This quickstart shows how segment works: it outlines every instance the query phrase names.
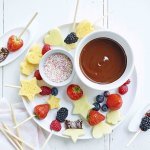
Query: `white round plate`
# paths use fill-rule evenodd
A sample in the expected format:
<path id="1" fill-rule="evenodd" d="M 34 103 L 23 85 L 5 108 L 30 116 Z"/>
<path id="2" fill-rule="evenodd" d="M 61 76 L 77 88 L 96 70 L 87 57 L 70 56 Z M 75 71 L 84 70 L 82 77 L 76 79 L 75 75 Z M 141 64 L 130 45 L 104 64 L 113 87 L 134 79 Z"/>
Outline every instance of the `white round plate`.
<path id="1" fill-rule="evenodd" d="M 31 33 L 29 29 L 23 34 L 23 36 L 21 37 L 24 43 L 23 45 L 18 51 L 14 52 L 10 52 L 6 59 L 2 62 L 0 63 L 0 67 L 4 66 L 8 64 L 16 59 L 26 50 L 29 45 L 29 44 L 31 41 Z M 9 31 L 2 36 L 0 38 L 0 47 L 6 47 L 7 49 L 7 44 L 8 40 L 11 35 L 19 35 L 23 29 L 23 27 L 18 27 L 20 28 L 16 28 Z"/>
<path id="2" fill-rule="evenodd" d="M 131 80 L 131 84 L 129 85 L 129 89 L 128 93 L 124 96 L 122 96 L 123 98 L 123 105 L 121 109 L 121 113 L 123 117 L 121 122 L 114 126 L 112 126 L 113 129 L 119 125 L 122 122 L 129 112 L 130 109 L 132 105 L 133 104 L 137 89 L 137 73 L 135 68 L 130 78 Z M 67 96 L 66 91 L 66 87 L 67 86 L 58 88 L 59 92 L 60 93 L 56 96 L 61 99 L 60 106 L 68 108 L 69 112 L 67 119 L 72 120 L 81 119 L 80 116 L 76 115 L 72 115 L 73 105 L 72 103 Z M 70 83 L 74 83 L 80 85 L 83 90 L 85 95 L 88 97 L 88 101 L 92 104 L 95 100 L 96 95 L 97 95 L 104 92 L 102 91 L 95 91 L 89 88 L 80 81 L 76 75 L 75 76 L 72 82 Z M 29 114 L 32 115 L 33 113 L 34 107 L 39 104 L 45 103 L 49 96 L 42 96 L 38 95 L 34 98 L 36 99 L 32 102 L 28 102 L 23 96 L 22 98 L 25 106 Z M 39 120 L 35 118 L 34 119 L 35 122 L 41 127 L 47 131 L 50 132 L 49 126 L 50 126 L 51 121 L 55 119 L 57 110 L 50 110 L 47 117 L 43 120 Z M 84 120 L 83 127 L 84 131 L 85 129 L 85 135 L 79 138 L 82 139 L 88 139 L 92 138 L 91 129 L 92 129 Z M 64 38 L 65 38 L 67 34 L 71 32 L 70 30 L 72 24 L 68 24 L 60 26 L 59 27 L 59 28 L 62 32 Z M 64 124 L 62 123 L 63 126 L 61 131 L 59 132 L 54 132 L 53 134 L 64 137 L 63 135 L 64 129 L 65 131 Z M 43 38 L 45 34 L 39 38 L 35 43 L 37 43 L 43 45 Z M 27 77 L 21 74 L 20 77 L 20 79 L 29 79 L 33 77 L 33 74 Z M 115 89 L 109 92 L 113 93 L 117 92 L 117 89 Z M 74 51 L 76 50 L 73 50 L 69 52 L 74 56 Z M 39 84 L 43 85 L 44 84 L 39 82 Z"/>

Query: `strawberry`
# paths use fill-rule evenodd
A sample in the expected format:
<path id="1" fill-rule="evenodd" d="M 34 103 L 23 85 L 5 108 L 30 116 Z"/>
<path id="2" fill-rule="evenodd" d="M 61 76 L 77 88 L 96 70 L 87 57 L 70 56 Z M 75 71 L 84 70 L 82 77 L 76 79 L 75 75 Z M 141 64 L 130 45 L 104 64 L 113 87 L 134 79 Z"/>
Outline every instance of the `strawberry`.
<path id="1" fill-rule="evenodd" d="M 129 79 L 123 84 L 126 85 L 131 83 L 131 80 Z"/>
<path id="2" fill-rule="evenodd" d="M 49 111 L 50 107 L 50 105 L 48 104 L 40 104 L 42 105 L 37 105 L 34 109 L 34 113 L 39 120 L 40 120 L 44 119 L 47 115 Z"/>
<path id="3" fill-rule="evenodd" d="M 42 78 L 40 74 L 39 70 L 36 70 L 34 73 L 34 78 L 35 76 L 37 80 L 42 80 Z"/>
<path id="4" fill-rule="evenodd" d="M 50 125 L 50 129 L 56 131 L 60 131 L 61 129 L 61 123 L 57 120 L 53 120 Z"/>
<path id="5" fill-rule="evenodd" d="M 72 84 L 68 86 L 67 90 L 67 94 L 72 100 L 76 100 L 80 99 L 83 95 L 83 91 L 80 87 L 80 86 L 73 84 Z"/>
<path id="6" fill-rule="evenodd" d="M 43 55 L 50 50 L 51 50 L 51 48 L 49 44 L 45 44 L 42 49 L 42 55 Z"/>
<path id="7" fill-rule="evenodd" d="M 118 88 L 118 92 L 122 95 L 126 94 L 128 91 L 128 86 L 125 84 L 123 85 Z"/>
<path id="8" fill-rule="evenodd" d="M 14 52 L 20 49 L 23 45 L 23 40 L 14 35 L 10 36 L 7 43 L 7 47 L 10 52 Z"/>
<path id="9" fill-rule="evenodd" d="M 42 86 L 40 87 L 42 91 L 39 93 L 39 94 L 43 96 L 46 95 L 50 95 L 52 91 L 51 88 L 50 88 L 46 86 Z"/>
<path id="10" fill-rule="evenodd" d="M 92 126 L 96 125 L 105 119 L 105 116 L 100 113 L 99 112 L 94 110 L 90 110 L 90 111 L 87 118 L 89 124 Z"/>
<path id="11" fill-rule="evenodd" d="M 122 97 L 118 94 L 110 94 L 107 99 L 106 104 L 110 110 L 117 110 L 121 108 L 123 101 L 122 102 Z"/>

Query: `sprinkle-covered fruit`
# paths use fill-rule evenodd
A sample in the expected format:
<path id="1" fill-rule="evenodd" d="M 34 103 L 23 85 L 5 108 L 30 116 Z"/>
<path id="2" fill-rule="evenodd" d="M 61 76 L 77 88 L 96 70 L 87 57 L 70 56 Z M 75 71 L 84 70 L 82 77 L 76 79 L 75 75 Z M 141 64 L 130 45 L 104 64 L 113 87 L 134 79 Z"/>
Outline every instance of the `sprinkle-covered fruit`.
<path id="1" fill-rule="evenodd" d="M 61 129 L 61 123 L 57 120 L 53 120 L 50 125 L 50 129 L 56 131 L 60 131 Z"/>
<path id="2" fill-rule="evenodd" d="M 23 45 L 23 40 L 14 35 L 10 36 L 7 43 L 7 47 L 10 52 L 14 52 L 20 49 Z"/>
<path id="3" fill-rule="evenodd" d="M 96 102 L 101 103 L 104 101 L 104 96 L 102 95 L 97 95 L 96 98 Z"/>
<path id="4" fill-rule="evenodd" d="M 125 84 L 124 84 L 118 88 L 118 92 L 122 95 L 126 94 L 128 91 L 128 86 Z"/>
<path id="5" fill-rule="evenodd" d="M 107 99 L 106 104 L 110 110 L 117 110 L 121 108 L 123 101 L 122 102 L 122 97 L 118 94 L 110 94 Z"/>
<path id="6" fill-rule="evenodd" d="M 43 48 L 42 49 L 42 55 L 43 55 L 50 50 L 51 50 L 51 48 L 49 44 L 44 44 Z"/>
<path id="7" fill-rule="evenodd" d="M 55 87 L 54 86 L 51 90 L 51 94 L 55 96 L 58 95 L 58 89 Z"/>
<path id="8" fill-rule="evenodd" d="M 43 96 L 46 95 L 50 95 L 52 92 L 51 88 L 50 88 L 46 86 L 41 86 L 40 89 L 41 87 L 41 92 L 39 94 Z"/>
<path id="9" fill-rule="evenodd" d="M 110 92 L 108 91 L 104 91 L 104 97 L 108 97 L 110 94 Z"/>
<path id="10" fill-rule="evenodd" d="M 66 44 L 70 44 L 75 43 L 78 41 L 78 37 L 77 37 L 75 32 L 70 32 L 72 33 L 68 34 L 64 41 Z"/>
<path id="11" fill-rule="evenodd" d="M 57 120 L 60 122 L 64 122 L 68 115 L 68 109 L 63 107 L 61 108 L 57 111 L 56 121 Z"/>
<path id="12" fill-rule="evenodd" d="M 36 70 L 34 73 L 34 78 L 35 76 L 37 80 L 42 80 L 42 78 L 40 74 L 39 70 Z"/>
<path id="13" fill-rule="evenodd" d="M 49 111 L 50 107 L 50 105 L 48 104 L 40 104 L 42 105 L 37 105 L 34 109 L 34 113 L 39 120 L 40 120 L 44 119 L 47 115 Z"/>
<path id="14" fill-rule="evenodd" d="M 127 85 L 131 83 L 131 80 L 129 79 L 123 84 L 126 85 Z"/>
<path id="15" fill-rule="evenodd" d="M 140 126 L 140 129 L 143 131 L 148 131 L 146 130 L 150 129 L 150 117 L 148 116 L 144 116 L 142 119 Z"/>
<path id="16" fill-rule="evenodd" d="M 93 110 L 99 111 L 101 107 L 99 103 L 98 102 L 94 102 L 96 103 L 93 103 L 94 107 Z"/>
<path id="17" fill-rule="evenodd" d="M 108 106 L 105 104 L 103 104 L 101 108 L 101 109 L 103 112 L 107 112 L 108 110 Z"/>
<path id="18" fill-rule="evenodd" d="M 93 110 L 90 110 L 89 115 L 88 113 L 87 119 L 88 123 L 92 126 L 94 126 L 101 122 L 105 119 L 105 116 L 101 114 L 97 111 Z"/>
<path id="19" fill-rule="evenodd" d="M 68 95 L 70 99 L 75 100 L 79 100 L 83 95 L 83 90 L 79 87 L 81 86 L 74 84 L 72 84 L 68 86 L 67 89 L 67 95 Z"/>

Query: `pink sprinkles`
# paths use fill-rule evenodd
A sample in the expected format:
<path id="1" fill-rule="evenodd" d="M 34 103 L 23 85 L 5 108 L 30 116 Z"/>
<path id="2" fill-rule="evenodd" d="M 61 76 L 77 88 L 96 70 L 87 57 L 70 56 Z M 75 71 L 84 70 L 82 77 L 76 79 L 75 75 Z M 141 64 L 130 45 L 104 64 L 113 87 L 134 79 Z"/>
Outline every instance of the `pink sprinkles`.
<path id="1" fill-rule="evenodd" d="M 44 65 L 44 72 L 47 77 L 50 81 L 55 82 L 57 83 L 62 82 L 68 79 L 72 73 L 73 67 L 71 60 L 66 55 L 59 53 L 55 53 L 57 54 L 52 54 L 52 55 L 48 57 Z"/>

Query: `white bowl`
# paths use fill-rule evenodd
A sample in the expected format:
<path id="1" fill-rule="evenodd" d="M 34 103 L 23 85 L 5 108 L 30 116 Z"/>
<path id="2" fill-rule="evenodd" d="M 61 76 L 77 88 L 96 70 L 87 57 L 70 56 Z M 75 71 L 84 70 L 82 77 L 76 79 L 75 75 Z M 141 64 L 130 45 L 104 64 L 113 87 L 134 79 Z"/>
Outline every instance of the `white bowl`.
<path id="1" fill-rule="evenodd" d="M 87 36 L 83 39 L 81 40 L 77 47 L 75 54 L 74 64 L 75 70 L 78 76 L 83 83 L 89 87 L 96 90 L 104 90 L 102 91 L 114 89 L 120 86 L 125 82 L 127 81 L 131 74 L 133 70 L 134 66 L 134 60 L 132 50 L 130 46 L 126 40 L 123 37 L 118 34 L 111 31 L 95 31 Z M 120 78 L 115 81 L 111 83 L 105 84 L 101 84 L 93 82 L 90 80 L 82 73 L 79 62 L 80 54 L 83 48 L 86 44 L 92 40 L 97 38 L 101 38 L 102 37 L 109 38 L 115 41 L 120 44 L 123 48 L 127 57 L 127 65 L 125 70 L 123 74 Z"/>
<path id="2" fill-rule="evenodd" d="M 65 50 L 61 49 L 55 49 L 48 51 L 42 58 L 39 65 L 39 69 L 41 76 L 46 83 L 52 86 L 59 87 L 64 86 L 70 83 L 72 80 L 74 76 L 74 70 L 73 59 L 72 55 Z M 65 55 L 71 60 L 73 68 L 72 73 L 68 79 L 64 81 L 57 83 L 49 80 L 45 74 L 44 71 L 44 66 L 45 62 L 50 55 L 55 54 L 57 53 L 60 53 Z"/>

